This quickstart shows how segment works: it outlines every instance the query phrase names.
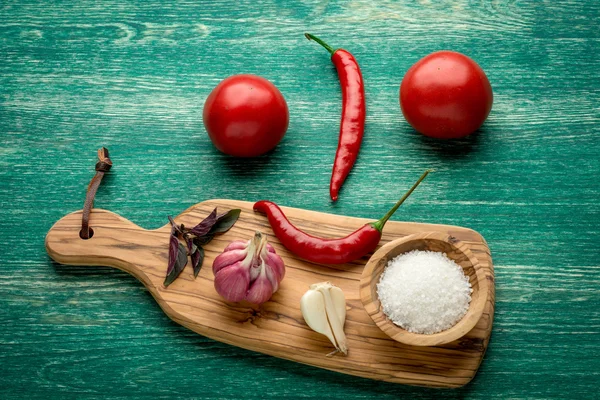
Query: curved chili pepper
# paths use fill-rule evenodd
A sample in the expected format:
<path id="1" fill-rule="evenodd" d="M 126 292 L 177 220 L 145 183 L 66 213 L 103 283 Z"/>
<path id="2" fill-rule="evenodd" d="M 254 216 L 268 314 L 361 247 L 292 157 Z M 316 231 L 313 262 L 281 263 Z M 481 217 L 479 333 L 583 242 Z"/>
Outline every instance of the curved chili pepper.
<path id="1" fill-rule="evenodd" d="M 387 221 L 404 201 L 405 201 L 431 170 L 427 170 L 412 187 L 380 220 L 367 224 L 345 237 L 333 239 L 316 237 L 308 234 L 295 227 L 286 217 L 282 211 L 275 203 L 264 200 L 256 202 L 253 206 L 253 210 L 266 214 L 275 235 L 284 246 L 293 253 L 311 262 L 330 264 L 342 264 L 358 259 L 375 250 L 381 238 L 383 227 Z"/>
<path id="2" fill-rule="evenodd" d="M 313 35 L 306 33 L 307 39 L 316 41 L 330 52 L 332 61 L 336 68 L 340 81 L 342 92 L 342 112 L 338 147 L 336 152 L 330 184 L 330 196 L 333 201 L 337 201 L 339 191 L 353 166 L 358 156 L 364 132 L 366 109 L 364 87 L 362 76 L 358 63 L 352 54 L 342 49 L 334 49 L 320 39 Z"/>

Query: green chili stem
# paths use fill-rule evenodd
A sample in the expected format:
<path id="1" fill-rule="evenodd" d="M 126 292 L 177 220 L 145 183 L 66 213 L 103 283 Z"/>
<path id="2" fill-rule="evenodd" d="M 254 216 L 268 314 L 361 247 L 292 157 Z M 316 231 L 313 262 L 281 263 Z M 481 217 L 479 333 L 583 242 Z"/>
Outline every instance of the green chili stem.
<path id="1" fill-rule="evenodd" d="M 305 37 L 309 40 L 313 40 L 318 43 L 326 49 L 332 55 L 335 53 L 336 49 L 334 49 L 325 42 L 319 38 L 311 34 L 307 33 L 305 33 Z"/>
<path id="2" fill-rule="evenodd" d="M 388 220 L 417 187 L 425 178 L 429 173 L 435 171 L 432 169 L 427 169 L 415 183 L 398 201 L 381 219 L 373 223 L 372 222 L 372 226 L 379 231 L 382 232 L 384 226 Z"/>

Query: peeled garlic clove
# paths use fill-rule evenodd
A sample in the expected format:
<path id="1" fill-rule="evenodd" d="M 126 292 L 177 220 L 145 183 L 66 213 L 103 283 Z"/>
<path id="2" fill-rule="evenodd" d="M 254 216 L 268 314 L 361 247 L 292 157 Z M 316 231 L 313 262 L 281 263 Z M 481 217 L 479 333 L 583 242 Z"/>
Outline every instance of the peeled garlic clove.
<path id="1" fill-rule="evenodd" d="M 325 301 L 325 307 L 329 324 L 335 338 L 336 348 L 344 354 L 347 354 L 347 347 L 346 338 L 343 327 L 345 322 L 345 299 L 342 292 L 341 300 L 344 302 L 340 303 L 339 293 L 335 295 L 335 302 L 331 292 L 335 289 L 339 289 L 341 293 L 341 289 L 331 286 L 332 287 L 319 289 L 323 293 Z M 340 314 L 340 308 L 344 308 L 343 315 Z"/>
<path id="2" fill-rule="evenodd" d="M 347 354 L 348 348 L 345 334 L 343 329 L 346 315 L 345 298 L 342 290 L 328 282 L 319 283 L 311 285 L 309 290 L 305 293 L 301 299 L 301 312 L 308 326 L 315 331 L 324 335 L 332 342 L 338 351 Z"/>
<path id="3" fill-rule="evenodd" d="M 246 250 L 240 249 L 235 249 L 237 250 L 232 250 L 224 252 L 215 258 L 212 268 L 213 268 L 213 273 L 215 274 L 223 268 L 231 265 L 236 263 L 236 262 L 244 260 L 247 254 Z"/>
<path id="4" fill-rule="evenodd" d="M 221 269 L 215 276 L 214 284 L 217 291 L 225 300 L 232 302 L 238 302 L 245 299 L 250 279 L 248 268 L 241 261 Z"/>
<path id="5" fill-rule="evenodd" d="M 301 311 L 307 325 L 313 330 L 328 337 L 331 342 L 336 346 L 336 341 L 328 321 L 325 306 L 325 301 L 322 293 L 314 290 L 310 290 L 305 293 L 301 299 Z"/>
<path id="6" fill-rule="evenodd" d="M 346 305 L 345 296 L 341 288 L 333 285 L 329 290 L 338 318 L 342 326 L 344 325 L 346 317 Z"/>

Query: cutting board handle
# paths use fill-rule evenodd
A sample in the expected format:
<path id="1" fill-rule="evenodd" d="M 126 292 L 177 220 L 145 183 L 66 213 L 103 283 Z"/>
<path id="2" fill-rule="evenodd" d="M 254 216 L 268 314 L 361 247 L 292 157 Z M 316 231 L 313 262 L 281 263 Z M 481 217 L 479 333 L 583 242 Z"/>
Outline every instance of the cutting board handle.
<path id="1" fill-rule="evenodd" d="M 114 267 L 125 271 L 133 275 L 149 288 L 160 285 L 164 277 L 154 267 L 158 264 L 163 264 L 168 257 L 168 240 L 170 230 L 168 224 L 156 230 L 146 230 L 126 219 L 110 211 L 99 209 L 93 209 L 90 218 L 90 226 L 93 231 L 92 237 L 86 240 L 80 237 L 82 210 L 69 214 L 57 221 L 47 234 L 45 242 L 46 249 L 51 258 L 62 264 L 73 265 L 97 265 Z"/>

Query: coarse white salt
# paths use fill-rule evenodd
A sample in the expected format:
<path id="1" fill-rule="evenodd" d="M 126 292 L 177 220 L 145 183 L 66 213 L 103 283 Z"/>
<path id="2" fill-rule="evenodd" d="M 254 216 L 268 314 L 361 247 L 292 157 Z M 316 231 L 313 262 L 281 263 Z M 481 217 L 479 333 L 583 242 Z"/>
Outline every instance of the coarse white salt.
<path id="1" fill-rule="evenodd" d="M 407 253 L 402 254 L 389 261 L 377 285 L 378 296 L 383 308 L 383 311 L 392 322 L 410 332 L 422 334 L 432 334 L 443 331 L 452 327 L 466 314 L 470 303 L 472 290 L 468 277 L 464 274 L 463 269 L 445 254 L 440 252 L 414 250 Z"/>

